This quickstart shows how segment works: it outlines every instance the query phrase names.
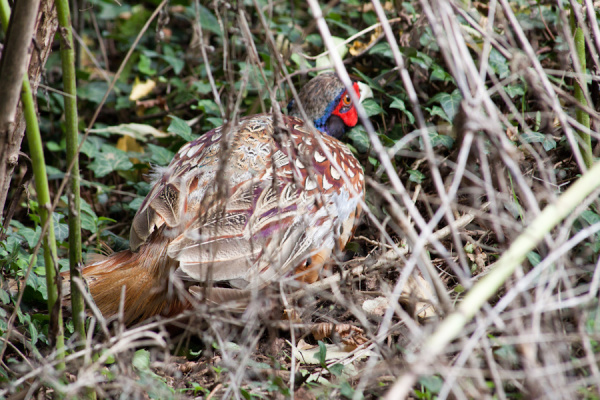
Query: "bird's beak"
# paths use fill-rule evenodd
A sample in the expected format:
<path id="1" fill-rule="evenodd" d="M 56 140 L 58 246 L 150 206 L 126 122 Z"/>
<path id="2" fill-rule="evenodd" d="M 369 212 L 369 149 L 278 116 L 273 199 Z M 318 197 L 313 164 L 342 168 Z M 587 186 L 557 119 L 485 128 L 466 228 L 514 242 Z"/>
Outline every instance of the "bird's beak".
<path id="1" fill-rule="evenodd" d="M 358 86 L 359 86 L 360 94 L 359 103 L 362 103 L 365 99 L 374 97 L 373 94 L 372 89 L 366 84 L 361 82 L 357 82 Z"/>

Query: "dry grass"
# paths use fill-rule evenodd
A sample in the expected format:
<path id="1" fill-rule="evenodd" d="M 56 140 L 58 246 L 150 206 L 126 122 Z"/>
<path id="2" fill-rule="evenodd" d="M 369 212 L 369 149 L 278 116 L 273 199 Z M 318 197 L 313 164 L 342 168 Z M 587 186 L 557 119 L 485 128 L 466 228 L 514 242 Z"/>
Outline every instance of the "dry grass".
<path id="1" fill-rule="evenodd" d="M 82 398 L 85 387 L 93 387 L 101 398 L 169 398 L 202 396 L 206 398 L 367 398 L 407 396 L 413 398 L 590 398 L 600 398 L 599 342 L 598 193 L 596 179 L 574 196 L 580 203 L 564 218 L 548 219 L 548 230 L 524 252 L 505 281 L 487 282 L 501 255 L 522 250 L 517 239 L 549 204 L 554 204 L 585 169 L 575 133 L 583 127 L 574 119 L 573 81 L 598 82 L 597 76 L 572 71 L 573 44 L 567 22 L 569 9 L 505 0 L 484 2 L 420 1 L 413 15 L 398 2 L 372 2 L 361 10 L 375 11 L 380 25 L 356 39 L 372 46 L 343 61 L 334 50 L 333 64 L 343 81 L 353 66 L 374 78 L 378 65 L 369 64 L 365 52 L 375 44 L 388 42 L 393 68 L 376 83 L 384 87 L 401 81 L 414 124 L 394 108 L 369 120 L 361 106 L 359 112 L 377 165 L 359 153 L 369 179 L 364 219 L 357 231 L 357 252 L 352 260 L 339 259 L 331 277 L 299 290 L 295 282 L 285 281 L 256 296 L 242 313 L 223 306 L 200 304 L 191 312 L 170 320 L 152 320 L 128 329 L 95 313 L 84 349 L 67 355 L 68 383 L 54 367 L 54 354 L 40 354 L 17 329 L 8 340 L 4 366 L 11 378 L 0 396 L 49 396 L 54 390 L 69 398 Z M 288 47 L 269 23 L 279 10 L 276 4 L 255 2 L 245 10 L 220 4 L 213 10 L 220 20 L 237 21 L 235 34 L 226 35 L 230 48 L 213 54 L 200 44 L 210 42 L 200 35 L 198 55 L 206 65 L 226 64 L 243 57 L 249 69 L 224 75 L 230 89 L 222 92 L 209 80 L 223 116 L 242 113 L 242 91 L 231 90 L 236 82 L 270 82 L 259 90 L 260 99 L 280 100 L 282 83 L 291 83 L 290 54 L 303 52 L 300 40 Z M 351 324 L 363 329 L 367 342 L 352 351 L 342 350 L 331 359 L 339 338 L 330 339 L 324 366 L 293 355 L 301 348 L 318 345 L 310 332 L 313 323 Z M 451 125 L 427 111 L 435 91 L 451 93 L 457 88 L 463 100 Z M 410 46 L 426 52 L 454 78 L 443 84 L 423 77 L 423 68 L 401 51 Z M 331 20 L 319 19 L 317 1 L 308 2 L 317 18 L 300 30 L 305 34 L 318 32 L 326 48 L 332 49 Z M 597 28 L 585 30 L 592 71 L 599 70 L 600 39 Z M 432 132 L 454 136 L 456 144 L 451 152 L 431 143 Z M 388 133 L 393 125 L 404 125 L 402 138 L 389 146 L 378 133 Z M 270 70 L 251 45 L 257 39 L 271 50 Z M 588 93 L 592 141 L 597 140 L 598 114 Z M 440 324 L 458 309 L 474 315 L 455 325 Z M 420 48 L 419 39 L 428 27 L 439 50 Z M 479 283 L 482 307 L 462 300 Z M 502 54 L 509 72 L 500 78 L 495 59 Z M 542 9 L 558 17 L 554 26 L 539 15 Z M 237 54 L 233 40 L 244 40 L 247 53 Z M 509 90 L 521 87 L 526 93 L 516 103 Z M 408 170 L 423 173 L 420 184 L 409 180 Z M 526 139 L 538 133 L 555 147 Z M 554 49 L 541 47 L 542 41 L 555 43 Z M 284 309 L 295 319 L 281 319 Z M 442 337 L 437 347 L 431 343 L 432 337 Z M 383 93 L 375 91 L 377 99 L 386 99 Z M 560 46 L 549 37 L 561 37 Z M 380 308 L 367 308 L 376 301 Z"/>

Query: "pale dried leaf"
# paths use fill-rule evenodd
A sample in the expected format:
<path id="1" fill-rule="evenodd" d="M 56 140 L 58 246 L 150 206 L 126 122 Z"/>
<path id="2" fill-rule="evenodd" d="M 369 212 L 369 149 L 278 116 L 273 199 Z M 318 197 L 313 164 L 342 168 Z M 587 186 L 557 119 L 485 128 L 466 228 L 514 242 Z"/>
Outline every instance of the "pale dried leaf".
<path id="1" fill-rule="evenodd" d="M 365 300 L 362 306 L 363 310 L 368 313 L 379 316 L 383 316 L 389 305 L 388 298 L 380 296 L 376 298 L 372 299 Z"/>
<path id="2" fill-rule="evenodd" d="M 125 136 L 130 136 L 136 139 L 141 141 L 145 141 L 147 136 L 152 136 L 158 138 L 162 138 L 172 136 L 169 134 L 161 131 L 149 125 L 133 123 L 128 124 L 124 124 L 103 128 L 90 130 L 90 132 L 96 133 L 100 133 L 107 132 L 113 134 L 117 134 Z"/>
<path id="3" fill-rule="evenodd" d="M 156 86 L 156 82 L 150 79 L 146 80 L 146 82 L 141 82 L 137 77 L 132 88 L 129 98 L 131 101 L 135 101 L 147 96 L 152 93 L 153 90 Z"/>

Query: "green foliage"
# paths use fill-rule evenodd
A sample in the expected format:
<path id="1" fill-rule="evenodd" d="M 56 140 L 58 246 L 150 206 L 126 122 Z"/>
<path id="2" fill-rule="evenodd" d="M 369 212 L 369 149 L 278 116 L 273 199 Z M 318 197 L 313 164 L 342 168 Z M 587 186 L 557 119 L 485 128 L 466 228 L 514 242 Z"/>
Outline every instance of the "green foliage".
<path id="1" fill-rule="evenodd" d="M 193 140 L 191 129 L 187 123 L 183 120 L 175 116 L 171 116 L 172 120 L 167 131 L 175 134 L 179 136 L 187 142 Z"/>
<path id="2" fill-rule="evenodd" d="M 599 223 L 600 223 L 600 216 L 596 210 L 584 210 L 574 225 L 577 232 L 585 228 L 591 227 Z M 584 245 L 592 252 L 588 252 L 589 258 L 590 261 L 595 260 L 600 252 L 600 232 L 596 232 L 593 236 L 593 241 Z"/>
<path id="3" fill-rule="evenodd" d="M 461 101 L 462 97 L 458 89 L 449 94 L 447 93 L 441 93 L 437 94 L 430 99 L 429 103 L 439 103 L 442 109 L 440 110 L 434 106 L 436 113 L 435 115 L 438 115 L 443 118 L 448 122 L 452 122 L 456 114 Z"/>
<path id="4" fill-rule="evenodd" d="M 320 341 L 318 343 L 319 348 L 318 357 L 319 362 L 322 368 L 327 368 L 326 363 L 326 356 L 327 350 L 324 342 Z"/>
<path id="5" fill-rule="evenodd" d="M 443 384 L 442 379 L 438 376 L 433 375 L 429 376 L 424 376 L 420 378 L 418 382 L 421 386 L 421 390 L 415 390 L 415 396 L 420 399 L 430 400 L 435 398 L 435 395 L 439 393 Z"/>
<path id="6" fill-rule="evenodd" d="M 102 145 L 100 152 L 96 153 L 93 162 L 89 164 L 89 168 L 94 171 L 94 173 L 97 178 L 101 178 L 114 171 L 127 171 L 133 168 L 133 164 L 129 159 L 127 153 L 109 145 Z"/>

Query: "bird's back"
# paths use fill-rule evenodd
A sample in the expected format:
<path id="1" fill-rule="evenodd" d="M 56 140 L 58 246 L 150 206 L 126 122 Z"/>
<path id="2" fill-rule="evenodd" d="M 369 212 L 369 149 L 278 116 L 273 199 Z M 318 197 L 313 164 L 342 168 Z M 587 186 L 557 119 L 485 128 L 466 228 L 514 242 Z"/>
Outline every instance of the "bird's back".
<path id="1" fill-rule="evenodd" d="M 310 128 L 297 118 L 281 116 L 281 126 L 276 129 L 271 113 L 240 119 L 237 124 L 224 125 L 209 132 L 181 148 L 169 166 L 161 170 L 154 185 L 134 219 L 130 237 L 131 248 L 135 251 L 159 234 L 167 238 L 167 257 L 178 262 L 180 275 L 195 281 L 226 281 L 236 287 L 258 287 L 274 279 L 290 276 L 295 269 L 320 252 L 333 250 L 336 245 L 343 247 L 351 234 L 358 207 L 358 199 L 363 196 L 364 180 L 361 167 L 348 148 L 337 140 Z"/>

